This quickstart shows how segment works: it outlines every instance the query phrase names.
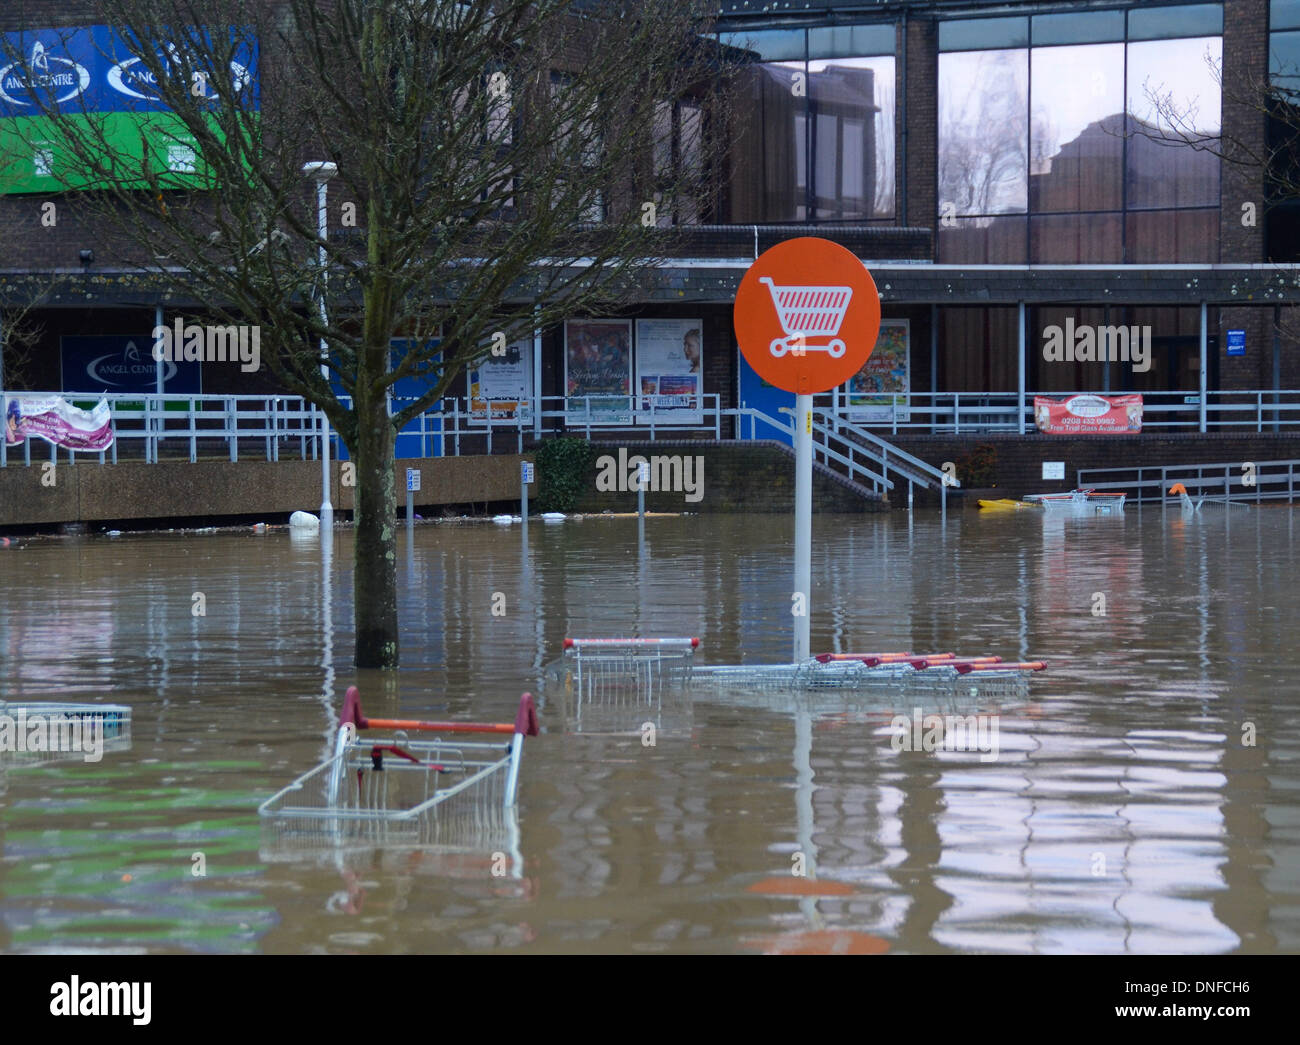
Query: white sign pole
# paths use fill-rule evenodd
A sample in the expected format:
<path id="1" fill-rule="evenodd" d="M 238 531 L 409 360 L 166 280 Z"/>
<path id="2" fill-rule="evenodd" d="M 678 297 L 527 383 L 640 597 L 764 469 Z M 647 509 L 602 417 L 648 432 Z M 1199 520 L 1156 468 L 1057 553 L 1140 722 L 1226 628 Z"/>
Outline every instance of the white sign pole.
<path id="1" fill-rule="evenodd" d="M 795 555 L 794 588 L 797 599 L 793 600 L 794 624 L 794 662 L 802 662 L 810 657 L 811 574 L 812 459 L 812 435 L 811 430 L 813 399 L 811 394 L 799 394 L 796 399 L 795 418 L 795 444 L 796 466 L 795 499 Z"/>

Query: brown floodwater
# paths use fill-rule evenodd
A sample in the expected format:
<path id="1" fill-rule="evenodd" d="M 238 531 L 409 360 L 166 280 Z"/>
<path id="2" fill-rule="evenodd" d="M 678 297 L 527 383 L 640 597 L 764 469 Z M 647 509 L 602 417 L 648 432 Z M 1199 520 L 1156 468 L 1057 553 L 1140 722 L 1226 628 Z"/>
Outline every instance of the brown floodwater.
<path id="1" fill-rule="evenodd" d="M 351 532 L 337 532 L 326 572 L 320 542 L 281 530 L 25 539 L 0 552 L 0 699 L 111 701 L 133 708 L 132 745 L 97 762 L 11 767 L 0 775 L 0 950 L 12 952 L 786 952 L 1293 952 L 1300 948 L 1300 595 L 1292 508 L 1210 510 L 1192 518 L 1147 507 L 1116 518 L 1064 519 L 960 513 L 815 518 L 813 650 L 944 650 L 1048 661 L 1024 698 L 976 709 L 999 716 L 999 753 L 894 750 L 889 717 L 913 712 L 903 698 L 703 691 L 647 745 L 634 720 L 620 732 L 583 732 L 540 676 L 567 636 L 700 636 L 699 663 L 776 662 L 790 656 L 792 520 L 778 515 L 649 518 L 641 544 L 635 519 L 591 518 L 551 525 L 434 524 L 398 536 L 402 669 L 388 677 L 351 668 Z M 520 796 L 502 876 L 499 841 L 457 852 L 426 848 L 281 850 L 260 826 L 257 804 L 325 757 L 345 688 L 358 683 L 369 714 L 511 720 L 521 691 L 540 691 L 541 735 L 525 743 Z"/>

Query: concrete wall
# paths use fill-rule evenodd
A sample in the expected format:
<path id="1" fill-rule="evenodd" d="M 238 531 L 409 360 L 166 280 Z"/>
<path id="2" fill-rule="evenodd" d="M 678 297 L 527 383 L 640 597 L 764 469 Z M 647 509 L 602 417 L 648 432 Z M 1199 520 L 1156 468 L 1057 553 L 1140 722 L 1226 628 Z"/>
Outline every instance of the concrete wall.
<path id="1" fill-rule="evenodd" d="M 0 526 L 40 526 L 66 523 L 161 519 L 206 519 L 264 514 L 271 521 L 299 509 L 317 513 L 321 499 L 319 462 L 181 462 L 100 464 L 83 460 L 71 466 L 62 458 L 53 470 L 34 456 L 31 468 L 13 461 L 0 472 Z M 520 462 L 531 456 L 505 455 L 397 461 L 399 511 L 405 505 L 405 468 L 415 467 L 421 470 L 421 491 L 414 496 L 417 509 L 440 505 L 511 500 L 519 497 Z M 355 488 L 341 484 L 343 465 L 333 462 L 332 501 L 337 511 L 353 509 Z"/>

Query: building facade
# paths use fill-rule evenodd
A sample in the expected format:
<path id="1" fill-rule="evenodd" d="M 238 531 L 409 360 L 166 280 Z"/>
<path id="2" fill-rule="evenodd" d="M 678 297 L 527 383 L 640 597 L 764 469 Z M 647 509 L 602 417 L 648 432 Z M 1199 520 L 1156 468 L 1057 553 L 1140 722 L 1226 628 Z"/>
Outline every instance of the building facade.
<path id="1" fill-rule="evenodd" d="M 684 227 L 682 257 L 647 280 L 641 300 L 619 317 L 574 320 L 513 348 L 506 361 L 467 375 L 459 395 L 505 399 L 543 396 L 547 417 L 530 410 L 530 435 L 576 427 L 597 430 L 618 433 L 650 422 L 691 432 L 715 429 L 700 406 L 758 406 L 775 416 L 786 400 L 757 379 L 739 355 L 729 312 L 739 280 L 758 251 L 791 235 L 820 235 L 846 244 L 868 265 L 880 290 L 885 322 L 873 370 L 829 400 L 867 424 L 952 431 L 959 401 L 988 408 L 967 416 L 966 429 L 1033 430 L 1033 394 L 1142 392 L 1168 425 L 1214 426 L 1225 392 L 1259 395 L 1300 388 L 1300 316 L 1293 316 L 1300 248 L 1300 202 L 1271 181 L 1256 160 L 1300 129 L 1294 109 L 1263 88 L 1300 88 L 1300 0 L 1223 0 L 1207 3 L 1005 0 L 823 0 L 805 4 L 723 0 L 714 31 L 719 46 L 744 63 L 725 163 L 702 198 L 658 219 Z M 171 318 L 198 303 L 165 302 L 82 261 L 96 234 L 71 209 L 57 229 L 42 229 L 40 193 L 0 196 L 3 262 L 12 299 L 25 277 L 59 272 L 72 275 L 30 317 L 39 329 L 22 365 L 4 372 L 5 387 L 46 391 L 116 390 L 85 367 L 107 353 L 144 349 L 160 304 Z M 171 391 L 224 393 L 273 390 L 269 376 L 205 364 L 177 377 Z M 680 143 L 656 162 L 690 165 L 693 134 L 710 132 L 708 111 L 686 99 L 660 112 Z M 1052 339 L 1086 327 L 1131 335 L 1129 358 L 1053 352 Z M 25 28 L 94 23 L 94 4 L 33 3 L 24 7 Z M 0 29 L 17 30 L 18 16 L 5 12 Z M 730 418 L 723 435 L 749 433 Z M 622 408 L 600 398 L 623 394 Z"/>

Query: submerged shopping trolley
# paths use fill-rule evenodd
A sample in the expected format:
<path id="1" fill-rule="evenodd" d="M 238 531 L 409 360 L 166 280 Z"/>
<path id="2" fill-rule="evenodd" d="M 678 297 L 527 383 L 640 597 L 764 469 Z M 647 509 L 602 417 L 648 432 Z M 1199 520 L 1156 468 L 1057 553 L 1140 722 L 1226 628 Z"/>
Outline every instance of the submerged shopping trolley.
<path id="1" fill-rule="evenodd" d="M 0 701 L 0 735 L 8 731 L 7 741 L 0 744 L 0 767 L 29 768 L 64 762 L 96 762 L 106 753 L 130 750 L 132 709 L 125 705 L 66 702 Z"/>
<path id="2" fill-rule="evenodd" d="M 531 694 L 523 694 L 514 723 L 470 723 L 368 718 L 362 713 L 357 687 L 348 688 L 333 757 L 304 774 L 259 806 L 262 825 L 271 837 L 264 840 L 263 854 L 269 859 L 324 847 L 340 848 L 378 844 L 431 845 L 469 852 L 513 848 L 518 842 L 514 817 L 523 737 L 538 735 L 537 718 Z M 497 735 L 497 740 L 462 740 L 461 735 Z M 392 731 L 391 736 L 360 736 L 368 730 Z M 411 732 L 430 734 L 428 739 L 410 740 Z"/>
<path id="3" fill-rule="evenodd" d="M 699 638 L 611 638 L 583 639 L 565 638 L 563 656 L 545 668 L 546 684 L 555 688 L 567 728 L 575 732 L 623 732 L 639 730 L 647 720 L 661 730 L 689 729 L 691 722 L 691 686 L 694 651 L 699 647 Z"/>
<path id="4" fill-rule="evenodd" d="M 1006 663 L 997 656 L 959 657 L 950 652 L 919 655 L 905 652 L 853 654 L 822 654 L 801 662 L 784 664 L 709 666 L 695 667 L 696 686 L 724 690 L 765 691 L 803 691 L 836 690 L 861 692 L 876 691 L 890 695 L 940 701 L 958 696 L 1003 701 L 1020 699 L 1026 695 L 1029 677 L 1046 666 L 1042 661 Z"/>
<path id="5" fill-rule="evenodd" d="M 768 287 L 782 328 L 786 336 L 774 339 L 770 345 L 771 354 L 778 358 L 793 350 L 797 356 L 807 351 L 826 351 L 834 358 L 841 358 L 846 353 L 846 344 L 838 335 L 853 294 L 853 288 L 848 286 L 778 285 L 769 277 L 760 277 L 760 282 Z M 816 343 L 809 339 L 818 339 L 824 343 Z"/>

